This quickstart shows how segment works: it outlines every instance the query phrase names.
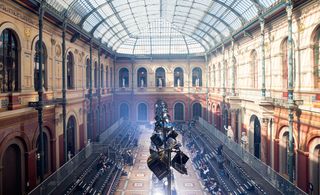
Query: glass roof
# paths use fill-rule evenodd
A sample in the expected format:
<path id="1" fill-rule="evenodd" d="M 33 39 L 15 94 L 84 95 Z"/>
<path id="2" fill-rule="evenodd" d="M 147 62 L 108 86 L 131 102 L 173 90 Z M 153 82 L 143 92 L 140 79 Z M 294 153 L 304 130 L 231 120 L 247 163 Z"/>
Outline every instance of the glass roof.
<path id="1" fill-rule="evenodd" d="M 238 30 L 247 22 L 258 16 L 259 12 L 264 11 L 281 0 L 47 0 L 48 3 L 61 13 L 67 13 L 68 18 L 74 23 L 78 25 L 118 53 L 131 54 L 193 54 L 204 53 L 223 41 L 227 37 L 231 36 L 234 31 Z"/>

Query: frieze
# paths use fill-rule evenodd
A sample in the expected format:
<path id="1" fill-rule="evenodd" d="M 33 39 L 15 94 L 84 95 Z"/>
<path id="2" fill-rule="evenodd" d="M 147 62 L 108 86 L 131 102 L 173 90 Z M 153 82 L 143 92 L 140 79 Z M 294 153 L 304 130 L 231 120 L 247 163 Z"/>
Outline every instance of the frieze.
<path id="1" fill-rule="evenodd" d="M 30 18 L 31 17 L 23 14 L 18 10 L 16 10 L 12 8 L 5 6 L 5 4 L 0 4 L 0 10 L 1 10 L 20 19 L 28 23 L 33 25 L 35 24 L 33 20 Z"/>

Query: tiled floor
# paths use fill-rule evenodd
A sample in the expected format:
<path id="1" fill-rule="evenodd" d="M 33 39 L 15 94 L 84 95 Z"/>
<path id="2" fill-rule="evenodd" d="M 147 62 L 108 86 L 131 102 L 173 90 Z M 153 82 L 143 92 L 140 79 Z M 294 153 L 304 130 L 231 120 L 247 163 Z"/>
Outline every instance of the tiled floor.
<path id="1" fill-rule="evenodd" d="M 130 167 L 126 167 L 126 171 L 128 172 L 128 176 L 122 176 L 119 185 L 115 194 L 118 195 L 163 195 L 160 193 L 152 193 L 153 189 L 152 182 L 152 173 L 147 166 L 147 159 L 149 155 L 150 138 L 152 130 L 145 130 L 139 130 L 142 131 L 141 136 L 139 142 L 139 147 L 134 152 L 135 158 L 134 165 Z M 202 186 L 198 177 L 190 161 L 188 161 L 187 165 L 188 175 L 183 175 L 175 171 L 174 172 L 174 177 L 175 179 L 173 185 L 176 190 L 178 195 L 205 195 L 206 193 Z M 187 153 L 188 153 L 185 147 L 182 150 Z"/>

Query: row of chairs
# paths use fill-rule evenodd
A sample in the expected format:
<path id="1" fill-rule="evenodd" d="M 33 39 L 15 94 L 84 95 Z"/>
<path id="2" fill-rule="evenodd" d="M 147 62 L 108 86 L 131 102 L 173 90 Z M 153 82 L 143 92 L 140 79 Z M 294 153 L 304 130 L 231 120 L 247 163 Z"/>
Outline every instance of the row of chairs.
<path id="1" fill-rule="evenodd" d="M 260 189 L 258 190 L 264 194 L 266 193 L 257 185 L 255 187 L 255 184 L 250 178 L 246 172 L 244 171 L 242 167 L 236 164 L 233 160 L 227 153 L 223 153 L 226 161 L 223 165 L 225 172 L 232 182 L 234 182 L 237 187 L 238 185 L 238 188 L 232 192 L 236 195 L 244 194 L 248 194 L 248 192 L 251 192 L 255 190 L 255 188 Z M 216 144 L 208 135 L 204 134 L 204 138 L 206 139 L 207 143 L 214 142 L 214 144 Z M 218 156 L 217 152 L 218 154 L 217 149 L 214 149 L 215 157 L 216 161 Z M 231 168 L 236 171 L 237 177 L 236 175 L 232 173 Z M 230 168 L 229 164 L 233 164 Z"/>

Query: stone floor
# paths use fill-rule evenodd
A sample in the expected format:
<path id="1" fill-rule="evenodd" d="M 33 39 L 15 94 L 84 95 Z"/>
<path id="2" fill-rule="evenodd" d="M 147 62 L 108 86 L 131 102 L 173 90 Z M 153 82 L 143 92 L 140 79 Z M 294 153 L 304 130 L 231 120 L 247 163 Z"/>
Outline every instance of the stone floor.
<path id="1" fill-rule="evenodd" d="M 147 159 L 149 155 L 150 138 L 152 130 L 144 128 L 140 130 L 141 134 L 139 142 L 139 147 L 133 152 L 135 156 L 134 165 L 126 168 L 127 173 L 128 171 L 128 176 L 122 176 L 118 187 L 115 194 L 118 195 L 164 195 L 164 193 L 159 191 L 155 192 L 156 186 L 153 186 L 151 178 L 152 178 L 152 173 L 147 166 Z M 206 193 L 199 179 L 198 175 L 192 165 L 190 159 L 187 164 L 188 175 L 183 175 L 179 173 L 174 170 L 174 177 L 175 179 L 173 185 L 176 190 L 178 195 L 205 195 Z M 187 148 L 182 148 L 183 151 L 188 154 Z M 178 136 L 181 137 L 181 135 Z"/>

